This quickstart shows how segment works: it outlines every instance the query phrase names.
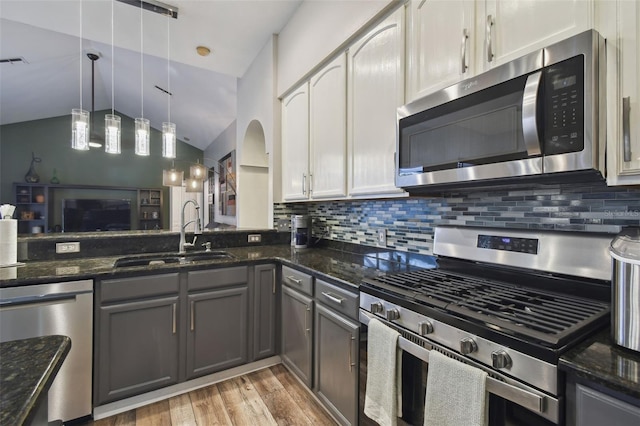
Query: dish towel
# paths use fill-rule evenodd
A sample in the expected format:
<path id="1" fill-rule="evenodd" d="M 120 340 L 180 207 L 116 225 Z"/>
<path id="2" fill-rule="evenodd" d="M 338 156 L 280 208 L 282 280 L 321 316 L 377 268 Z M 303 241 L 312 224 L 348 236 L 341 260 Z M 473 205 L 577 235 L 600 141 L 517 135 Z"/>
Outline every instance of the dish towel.
<path id="1" fill-rule="evenodd" d="M 424 426 L 486 426 L 488 422 L 488 395 L 486 391 L 486 385 L 487 373 L 481 370 L 448 357 L 432 349 L 429 355 L 429 363 L 425 403 Z"/>
<path id="2" fill-rule="evenodd" d="M 373 317 L 368 325 L 367 362 L 367 372 L 364 414 L 382 426 L 396 425 L 398 417 L 402 416 L 402 389 L 401 382 L 402 368 L 401 363 L 402 357 L 397 344 L 400 334 Z"/>

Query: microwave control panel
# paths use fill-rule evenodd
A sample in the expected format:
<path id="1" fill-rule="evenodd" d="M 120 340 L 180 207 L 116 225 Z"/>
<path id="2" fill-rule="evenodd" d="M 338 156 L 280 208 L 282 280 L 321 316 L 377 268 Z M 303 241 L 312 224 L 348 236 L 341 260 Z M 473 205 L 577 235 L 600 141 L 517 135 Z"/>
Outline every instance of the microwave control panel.
<path id="1" fill-rule="evenodd" d="M 545 114 L 544 121 L 544 155 L 550 155 L 582 151 L 584 147 L 584 56 L 580 55 L 545 68 L 544 74 Z"/>

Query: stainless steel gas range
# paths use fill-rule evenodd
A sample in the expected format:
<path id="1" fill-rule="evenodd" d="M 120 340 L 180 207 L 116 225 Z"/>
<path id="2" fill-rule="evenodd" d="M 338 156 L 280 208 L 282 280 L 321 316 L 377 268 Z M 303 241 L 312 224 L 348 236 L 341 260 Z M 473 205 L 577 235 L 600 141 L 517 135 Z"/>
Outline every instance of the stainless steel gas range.
<path id="1" fill-rule="evenodd" d="M 373 316 L 401 333 L 400 345 L 407 360 L 406 365 L 416 371 L 404 374 L 413 384 L 413 389 L 403 388 L 403 395 L 410 395 L 403 403 L 404 420 L 411 424 L 421 422 L 425 381 L 414 378 L 427 374 L 429 351 L 434 350 L 489 372 L 487 388 L 490 393 L 490 425 L 564 424 L 564 379 L 557 366 L 560 356 L 579 342 L 609 324 L 611 262 L 608 248 L 612 237 L 601 234 L 458 227 L 438 227 L 434 236 L 434 252 L 437 256 L 437 267 L 365 279 L 360 288 L 360 319 L 366 337 L 366 325 Z"/>

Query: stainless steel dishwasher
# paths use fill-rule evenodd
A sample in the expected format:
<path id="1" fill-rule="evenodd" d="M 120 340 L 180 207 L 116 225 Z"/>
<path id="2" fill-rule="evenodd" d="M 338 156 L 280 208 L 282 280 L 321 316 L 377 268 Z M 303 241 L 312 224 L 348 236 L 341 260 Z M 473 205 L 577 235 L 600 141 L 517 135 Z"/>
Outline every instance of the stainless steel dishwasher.
<path id="1" fill-rule="evenodd" d="M 67 421 L 91 415 L 92 406 L 92 364 L 93 280 L 88 280 L 37 285 L 0 288 L 0 341 L 4 341 L 49 335 L 65 335 L 71 338 L 71 349 L 50 389 L 48 397 L 48 421 L 60 420 Z"/>

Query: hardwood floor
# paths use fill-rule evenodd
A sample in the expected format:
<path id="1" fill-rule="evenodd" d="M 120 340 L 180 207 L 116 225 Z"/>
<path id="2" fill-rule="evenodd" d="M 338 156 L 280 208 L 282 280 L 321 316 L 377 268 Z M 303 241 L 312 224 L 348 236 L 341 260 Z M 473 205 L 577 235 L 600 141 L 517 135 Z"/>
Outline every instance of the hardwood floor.
<path id="1" fill-rule="evenodd" d="M 241 425 L 331 425 L 336 424 L 306 390 L 284 366 L 276 365 L 168 399 L 90 423 L 95 426 L 140 426 Z"/>

